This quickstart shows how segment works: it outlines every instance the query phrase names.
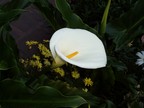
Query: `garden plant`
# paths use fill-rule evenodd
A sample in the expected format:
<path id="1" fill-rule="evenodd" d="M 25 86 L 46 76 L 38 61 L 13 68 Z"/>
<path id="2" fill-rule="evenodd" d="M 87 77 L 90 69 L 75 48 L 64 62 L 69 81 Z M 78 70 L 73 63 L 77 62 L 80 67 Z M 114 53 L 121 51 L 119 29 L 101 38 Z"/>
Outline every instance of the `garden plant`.
<path id="1" fill-rule="evenodd" d="M 0 108 L 144 108 L 144 11 L 144 0 L 10 0 L 8 3 L 0 4 Z M 28 57 L 24 57 L 20 56 L 20 50 L 15 38 L 12 36 L 11 31 L 13 28 L 11 25 L 12 22 L 18 20 L 22 13 L 27 12 L 26 8 L 31 5 L 32 5 L 38 10 L 45 21 L 45 23 L 49 24 L 51 29 L 52 34 L 47 36 L 48 38 L 41 41 L 28 39 L 25 43 L 25 47 L 28 49 L 27 54 L 31 53 L 32 49 L 36 50 Z"/>

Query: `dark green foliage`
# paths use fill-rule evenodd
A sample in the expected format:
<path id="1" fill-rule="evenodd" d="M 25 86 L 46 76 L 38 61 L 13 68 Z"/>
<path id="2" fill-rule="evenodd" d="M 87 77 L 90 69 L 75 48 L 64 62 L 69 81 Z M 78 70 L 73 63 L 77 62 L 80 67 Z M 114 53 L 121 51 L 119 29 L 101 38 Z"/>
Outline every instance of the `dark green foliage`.
<path id="1" fill-rule="evenodd" d="M 43 108 L 70 107 L 87 108 L 89 104 L 91 108 L 143 108 L 144 104 L 144 72 L 140 68 L 144 66 L 139 67 L 135 65 L 137 58 L 135 54 L 139 51 L 143 50 L 143 42 L 141 41 L 141 37 L 144 32 L 144 12 L 143 14 L 144 6 L 144 0 L 112 0 L 109 11 L 108 18 L 107 22 L 106 31 L 103 35 L 99 34 L 100 29 L 100 25 L 103 15 L 103 13 L 107 4 L 107 0 L 56 0 L 54 5 L 51 4 L 49 0 L 12 0 L 4 5 L 0 7 L 0 107 L 5 108 L 26 108 Z M 21 13 L 25 11 L 24 8 L 30 5 L 35 5 L 44 17 L 48 23 L 52 27 L 54 31 L 61 28 L 65 27 L 76 28 L 80 28 L 88 30 L 96 34 L 101 38 L 101 36 L 106 49 L 108 61 L 107 66 L 104 68 L 92 70 L 86 69 L 82 69 L 74 67 L 81 73 L 80 80 L 76 80 L 72 79 L 69 72 L 73 67 L 70 65 L 62 67 L 65 71 L 67 76 L 63 78 L 55 77 L 53 73 L 49 73 L 53 71 L 49 67 L 45 69 L 41 72 L 37 74 L 37 72 L 27 77 L 23 74 L 26 70 L 20 67 L 19 58 L 19 52 L 16 45 L 15 41 L 10 34 L 11 29 L 10 27 L 10 23 L 18 18 Z M 81 90 L 84 85 L 81 81 L 84 77 L 89 77 L 93 79 L 94 83 L 92 87 L 88 87 L 89 92 L 85 92 Z M 129 45 L 131 41 L 131 45 Z M 35 74 L 37 75 L 35 78 Z"/>
<path id="2" fill-rule="evenodd" d="M 61 107 L 77 107 L 83 104 L 84 104 L 88 103 L 82 97 L 78 96 L 65 96 L 59 91 L 49 86 L 41 86 L 35 89 L 31 89 L 25 86 L 25 84 L 23 82 L 14 80 L 4 80 L 0 82 L 0 102 L 2 107 L 5 108 L 9 107 L 12 108 L 18 107 L 22 108 L 29 107 L 42 108 L 48 107 L 52 108 Z"/>
<path id="3" fill-rule="evenodd" d="M 120 50 L 121 49 L 125 46 L 135 38 L 139 35 L 142 35 L 144 30 L 143 24 L 144 22 L 144 15 L 142 10 L 144 9 L 143 7 L 144 1 L 142 0 L 138 0 L 140 1 L 137 1 L 135 5 L 132 9 L 125 13 L 122 13 L 124 14 L 120 16 L 122 17 L 115 19 L 117 20 L 111 21 L 112 22 L 108 23 L 107 28 L 107 33 L 111 35 L 109 36 L 113 38 L 115 43 L 116 43 L 116 50 Z"/>
<path id="4" fill-rule="evenodd" d="M 56 4 L 57 8 L 61 13 L 63 17 L 63 19 L 67 22 L 67 26 L 71 28 L 81 28 L 86 29 L 98 35 L 97 31 L 94 29 L 90 27 L 82 21 L 82 20 L 79 16 L 72 12 L 72 11 L 69 5 L 66 1 L 67 0 L 63 0 L 63 2 L 62 2 L 58 0 L 56 0 Z"/>
<path id="5" fill-rule="evenodd" d="M 18 73 L 17 73 L 19 69 L 18 68 L 18 62 L 17 64 L 18 56 L 18 51 L 17 46 L 14 39 L 12 37 L 9 32 L 11 31 L 10 25 L 9 25 L 11 21 L 12 21 L 18 17 L 18 15 L 20 15 L 24 10 L 21 9 L 27 4 L 27 2 L 21 3 L 20 4 L 20 5 L 15 3 L 14 1 L 13 1 L 9 3 L 4 5 L 5 6 L 1 6 L 0 13 L 0 47 L 1 51 L 0 56 L 0 70 L 6 70 L 11 69 L 9 70 L 13 72 L 12 73 L 14 74 L 9 75 L 5 75 L 6 71 L 2 71 L 1 73 L 0 80 L 6 77 L 11 76 L 11 77 L 15 76 L 14 73 L 15 75 L 16 73 L 16 77 Z M 11 7 L 15 7 L 15 9 L 14 9 Z"/>

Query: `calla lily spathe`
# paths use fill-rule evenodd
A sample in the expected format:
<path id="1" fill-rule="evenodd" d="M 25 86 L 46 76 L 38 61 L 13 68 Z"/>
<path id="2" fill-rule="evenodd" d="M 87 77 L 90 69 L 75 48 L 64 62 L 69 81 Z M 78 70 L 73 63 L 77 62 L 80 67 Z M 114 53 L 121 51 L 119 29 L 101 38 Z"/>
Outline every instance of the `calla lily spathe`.
<path id="1" fill-rule="evenodd" d="M 99 38 L 94 34 L 86 30 L 82 29 L 75 29 L 67 28 L 64 28 L 60 29 L 54 33 L 50 40 L 50 48 L 51 52 L 56 64 L 55 65 L 57 64 L 57 66 L 64 64 L 66 62 L 77 66 L 82 68 L 93 69 L 104 67 L 106 66 L 107 59 L 105 50 L 103 44 Z"/>

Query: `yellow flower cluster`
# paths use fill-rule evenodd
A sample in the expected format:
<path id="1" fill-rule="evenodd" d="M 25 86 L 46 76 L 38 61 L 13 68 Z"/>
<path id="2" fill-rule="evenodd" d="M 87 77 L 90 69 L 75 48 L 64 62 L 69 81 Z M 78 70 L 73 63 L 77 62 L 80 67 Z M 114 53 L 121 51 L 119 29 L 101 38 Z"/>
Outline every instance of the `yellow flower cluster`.
<path id="1" fill-rule="evenodd" d="M 42 68 L 42 63 L 38 60 L 30 60 L 29 63 L 30 66 L 35 67 L 39 70 L 43 69 Z"/>
<path id="2" fill-rule="evenodd" d="M 38 43 L 38 48 L 43 56 L 46 58 L 51 57 L 51 54 L 47 47 L 45 47 L 45 45 L 40 43 L 39 45 Z"/>
<path id="3" fill-rule="evenodd" d="M 86 87 L 87 86 L 92 86 L 93 84 L 93 80 L 92 82 L 91 78 L 87 78 L 87 76 L 83 81 Z"/>
<path id="4" fill-rule="evenodd" d="M 44 43 L 45 43 L 48 44 L 46 43 L 50 41 L 48 40 L 43 40 L 43 43 L 41 43 L 40 43 L 36 41 L 26 41 L 26 45 L 30 48 L 28 49 L 31 49 L 33 45 L 36 45 L 38 48 L 40 52 L 40 53 L 36 55 L 37 54 L 33 54 L 31 58 L 29 59 L 23 60 L 25 59 L 20 59 L 20 61 L 25 67 L 29 67 L 30 66 L 34 68 L 36 68 L 40 71 L 41 71 L 43 66 L 50 66 L 51 64 L 49 60 L 50 58 L 48 57 L 51 57 L 51 54 L 48 48 L 43 44 Z M 44 56 L 42 57 L 44 58 L 40 57 L 40 56 Z M 41 55 L 39 56 L 37 55 Z"/>
<path id="5" fill-rule="evenodd" d="M 30 50 L 32 47 L 32 45 L 37 45 L 39 43 L 36 41 L 26 41 L 26 44 L 29 48 Z"/>
<path id="6" fill-rule="evenodd" d="M 42 64 L 40 60 L 38 59 L 32 59 L 28 60 L 30 59 L 23 60 L 25 59 L 20 59 L 20 61 L 24 66 L 25 67 L 33 66 L 31 67 L 36 68 L 40 71 L 42 68 Z"/>
<path id="7" fill-rule="evenodd" d="M 64 77 L 65 73 L 63 69 L 61 68 L 55 68 L 54 71 L 59 74 L 60 74 L 61 77 Z"/>
<path id="8" fill-rule="evenodd" d="M 71 74 L 74 79 L 78 79 L 80 76 L 80 74 L 76 71 L 72 71 Z"/>

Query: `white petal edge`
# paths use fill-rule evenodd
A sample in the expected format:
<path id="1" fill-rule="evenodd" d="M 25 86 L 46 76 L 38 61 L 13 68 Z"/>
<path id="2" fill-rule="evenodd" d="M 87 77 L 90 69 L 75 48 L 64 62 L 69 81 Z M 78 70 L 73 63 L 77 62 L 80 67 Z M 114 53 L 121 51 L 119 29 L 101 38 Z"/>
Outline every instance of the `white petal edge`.
<path id="1" fill-rule="evenodd" d="M 143 59 L 137 59 L 136 64 L 140 66 L 141 65 L 144 63 Z"/>
<path id="2" fill-rule="evenodd" d="M 144 56 L 142 52 L 137 52 L 136 55 L 142 59 L 144 59 Z"/>

